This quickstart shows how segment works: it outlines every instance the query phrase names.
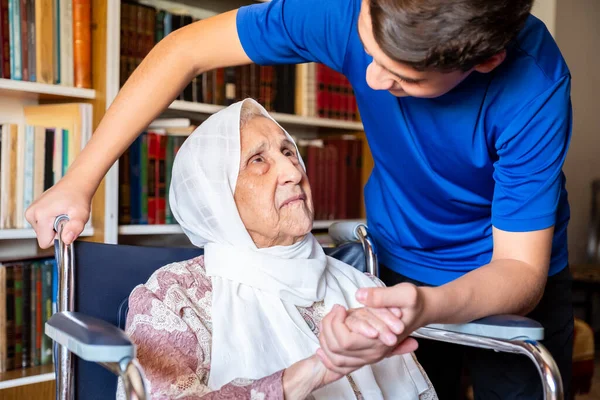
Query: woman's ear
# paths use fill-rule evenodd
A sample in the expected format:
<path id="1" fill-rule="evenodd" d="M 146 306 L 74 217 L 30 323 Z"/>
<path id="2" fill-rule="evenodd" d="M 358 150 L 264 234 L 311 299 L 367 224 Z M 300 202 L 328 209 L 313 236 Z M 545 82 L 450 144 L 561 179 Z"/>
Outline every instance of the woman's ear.
<path id="1" fill-rule="evenodd" d="M 495 69 L 499 65 L 505 60 L 506 56 L 506 50 L 502 50 L 502 51 L 491 57 L 482 63 L 475 66 L 474 70 L 481 73 L 488 73 Z"/>

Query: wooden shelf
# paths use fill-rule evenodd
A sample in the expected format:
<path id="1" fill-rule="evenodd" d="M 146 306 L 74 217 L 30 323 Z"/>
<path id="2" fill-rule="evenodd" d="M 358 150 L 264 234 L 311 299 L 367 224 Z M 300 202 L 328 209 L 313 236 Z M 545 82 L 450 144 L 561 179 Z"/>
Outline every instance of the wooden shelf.
<path id="1" fill-rule="evenodd" d="M 21 81 L 6 79 L 0 79 L 0 95 L 4 96 L 31 97 L 55 97 L 62 98 L 85 99 L 94 99 L 96 96 L 96 91 L 92 89 L 86 89 L 57 85 L 47 84 L 35 82 Z"/>
<path id="2" fill-rule="evenodd" d="M 181 228 L 178 224 L 158 225 L 147 224 L 149 225 L 120 225 L 118 231 L 120 235 L 129 235 L 133 236 L 137 235 L 141 236 L 144 235 L 163 235 L 184 234 Z M 322 221 L 314 221 L 313 225 L 313 229 L 328 229 L 330 225 L 336 222 L 343 222 L 343 220 L 324 220 Z"/>
<path id="3" fill-rule="evenodd" d="M 55 380 L 54 368 L 52 364 L 33 367 L 8 371 L 0 374 L 0 390 L 25 385 Z"/>
<path id="4" fill-rule="evenodd" d="M 182 234 L 183 232 L 181 228 L 178 224 L 156 225 L 149 224 L 147 225 L 122 225 L 118 228 L 119 235 L 159 235 L 178 234 Z"/>
<path id="5" fill-rule="evenodd" d="M 349 220 L 326 220 L 314 221 L 313 226 L 313 230 L 320 229 L 327 229 L 334 223 L 338 222 L 357 221 L 365 222 L 364 220 L 356 219 L 351 219 Z"/>
<path id="6" fill-rule="evenodd" d="M 269 114 L 281 124 L 327 128 L 346 130 L 355 130 L 362 131 L 363 127 L 362 123 L 357 121 L 349 121 L 301 116 L 274 112 Z M 224 106 L 175 100 L 169 107 L 170 110 L 181 111 L 200 114 L 213 114 L 225 108 Z"/>
<path id="7" fill-rule="evenodd" d="M 28 239 L 32 239 L 36 238 L 35 230 L 31 229 L 5 229 L 0 231 L 0 240 Z M 94 228 L 85 228 L 80 237 L 93 236 L 94 232 Z"/>

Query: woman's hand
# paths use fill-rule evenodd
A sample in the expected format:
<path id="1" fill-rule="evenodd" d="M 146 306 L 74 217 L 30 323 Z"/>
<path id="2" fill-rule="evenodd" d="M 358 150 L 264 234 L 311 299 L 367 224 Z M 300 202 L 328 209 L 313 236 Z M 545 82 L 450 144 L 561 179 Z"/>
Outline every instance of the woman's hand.
<path id="1" fill-rule="evenodd" d="M 399 309 L 401 313 L 401 320 L 404 326 L 403 332 L 399 336 L 400 342 L 409 336 L 412 332 L 421 327 L 431 322 L 428 314 L 428 310 L 426 306 L 427 300 L 422 287 L 421 288 L 409 283 L 402 283 L 392 287 L 372 288 L 362 288 L 357 291 L 356 295 L 356 299 L 367 307 L 381 308 L 392 307 Z"/>
<path id="2" fill-rule="evenodd" d="M 68 215 L 69 220 L 64 226 L 62 234 L 63 241 L 67 244 L 72 243 L 82 232 L 86 223 L 89 219 L 92 196 L 95 189 L 90 187 L 84 183 L 79 183 L 71 182 L 66 176 L 55 185 L 42 194 L 36 201 L 32 203 L 25 213 L 25 217 L 35 231 L 37 236 L 39 246 L 44 249 L 50 247 L 54 241 L 55 235 L 53 228 L 54 221 L 57 216 L 63 214 Z"/>
<path id="3" fill-rule="evenodd" d="M 372 308 L 363 307 L 359 308 L 346 310 L 347 315 L 345 323 L 349 330 L 355 333 L 359 333 L 368 338 L 379 338 L 384 345 L 393 346 L 397 343 L 397 336 L 401 334 L 404 330 L 404 325 L 401 319 L 401 312 L 398 310 L 392 310 L 384 308 Z"/>
<path id="4" fill-rule="evenodd" d="M 315 355 L 295 363 L 284 371 L 282 384 L 284 393 L 284 400 L 304 399 L 314 391 L 343 377 L 343 375 L 334 372 L 326 368 L 320 359 Z"/>
<path id="5" fill-rule="evenodd" d="M 361 332 L 368 329 L 361 323 L 349 321 L 358 332 L 352 331 L 346 323 L 349 314 L 342 306 L 334 306 L 330 313 L 324 318 L 321 324 L 321 333 L 319 337 L 321 348 L 316 352 L 320 359 L 329 370 L 342 375 L 346 375 L 363 366 L 378 362 L 384 358 L 396 354 L 400 354 L 416 350 L 417 342 L 411 338 L 400 343 L 396 336 L 385 345 L 379 338 L 379 331 L 364 332 L 368 334 L 364 336 Z M 363 311 L 359 312 L 355 310 L 351 312 L 354 318 L 358 319 L 362 316 L 374 322 L 370 315 Z M 382 329 L 384 329 L 381 325 L 377 325 Z"/>

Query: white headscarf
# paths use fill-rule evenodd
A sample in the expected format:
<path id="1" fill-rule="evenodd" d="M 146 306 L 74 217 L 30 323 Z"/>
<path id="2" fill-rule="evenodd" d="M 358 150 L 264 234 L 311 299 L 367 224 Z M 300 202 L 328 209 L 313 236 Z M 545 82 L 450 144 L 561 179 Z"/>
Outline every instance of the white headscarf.
<path id="1" fill-rule="evenodd" d="M 173 167 L 169 199 L 173 214 L 193 244 L 205 248 L 205 267 L 213 286 L 212 311 L 213 332 L 209 388 L 216 390 L 236 378 L 258 379 L 272 374 L 314 354 L 319 346 L 318 340 L 296 307 L 307 307 L 318 301 L 324 301 L 327 312 L 337 303 L 349 308 L 361 307 L 354 297 L 357 287 L 374 285 L 373 281 L 350 266 L 327 256 L 312 234 L 308 234 L 303 240 L 293 245 L 258 249 L 243 224 L 234 201 L 234 193 L 239 170 L 241 146 L 240 131 L 240 113 L 244 102 L 253 102 L 263 115 L 274 121 L 263 107 L 251 99 L 246 99 L 212 115 L 192 133 L 177 153 Z M 362 367 L 351 375 L 365 399 L 415 399 L 429 387 L 410 354 L 386 359 L 374 365 Z M 316 399 L 356 399 L 348 379 L 343 378 L 312 393 Z"/>

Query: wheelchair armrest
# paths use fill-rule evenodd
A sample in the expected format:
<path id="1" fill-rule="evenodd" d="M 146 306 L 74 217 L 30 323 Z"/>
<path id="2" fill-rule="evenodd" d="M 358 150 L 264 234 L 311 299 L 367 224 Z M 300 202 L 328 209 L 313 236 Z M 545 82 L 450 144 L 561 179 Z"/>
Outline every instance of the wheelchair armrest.
<path id="1" fill-rule="evenodd" d="M 75 312 L 60 312 L 54 314 L 47 322 L 45 326 L 45 332 L 51 339 L 64 347 L 82 359 L 93 362 L 118 363 L 125 359 L 132 359 L 135 355 L 135 347 L 122 330 L 105 321 Z"/>
<path id="2" fill-rule="evenodd" d="M 328 232 L 329 235 L 335 244 L 342 244 L 342 243 L 358 241 L 359 239 L 357 232 L 357 228 L 361 225 L 365 225 L 365 220 L 357 220 L 355 221 L 350 221 L 336 222 L 330 225 Z"/>
<path id="3" fill-rule="evenodd" d="M 544 329 L 541 324 L 528 318 L 514 315 L 498 315 L 484 318 L 465 324 L 433 324 L 426 327 L 449 332 L 459 333 L 504 340 L 533 340 L 538 341 L 544 339 Z"/>

